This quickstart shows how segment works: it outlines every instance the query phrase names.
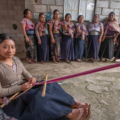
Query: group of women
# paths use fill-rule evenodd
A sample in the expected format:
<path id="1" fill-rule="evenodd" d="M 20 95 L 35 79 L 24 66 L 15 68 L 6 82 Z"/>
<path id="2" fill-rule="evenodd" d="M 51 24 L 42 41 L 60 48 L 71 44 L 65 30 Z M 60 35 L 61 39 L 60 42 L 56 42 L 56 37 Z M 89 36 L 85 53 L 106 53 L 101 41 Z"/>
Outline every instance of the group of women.
<path id="1" fill-rule="evenodd" d="M 85 46 L 85 42 L 88 42 L 88 46 L 86 58 L 89 58 L 93 63 L 99 57 L 101 62 L 103 57 L 105 60 L 110 59 L 114 56 L 114 43 L 118 44 L 120 41 L 117 41 L 117 38 L 120 32 L 120 28 L 115 17 L 114 11 L 110 13 L 109 16 L 104 25 L 98 21 L 99 19 L 99 15 L 94 15 L 93 22 L 88 25 L 88 29 L 87 30 L 83 23 L 85 18 L 82 15 L 78 16 L 78 21 L 75 25 L 71 21 L 71 15 L 66 13 L 65 20 L 66 21 L 60 22 L 59 17 L 59 11 L 54 9 L 53 17 L 47 24 L 45 20 L 45 16 L 42 12 L 39 16 L 39 22 L 35 24 L 31 21 L 31 11 L 28 9 L 24 9 L 24 17 L 21 22 L 22 30 L 25 38 L 26 54 L 29 63 L 36 63 L 38 58 L 43 64 L 45 61 L 49 61 L 49 54 L 53 58 L 53 62 L 56 63 L 61 61 L 61 59 L 65 59 L 67 63 L 76 58 L 78 62 L 81 62 L 81 58 L 83 57 Z M 36 78 L 33 78 L 29 72 L 25 69 L 22 63 L 18 58 L 14 56 L 16 51 L 15 46 L 15 42 L 12 36 L 5 34 L 0 34 L 0 98 L 6 97 L 10 97 L 17 92 L 26 91 L 27 89 L 31 89 L 20 96 L 16 99 L 12 101 L 3 108 L 2 109 L 2 114 L 0 108 L 0 118 L 8 120 L 15 120 L 15 118 L 19 120 L 65 120 L 67 117 L 71 120 L 90 120 L 90 105 L 87 103 L 83 103 L 76 101 L 73 97 L 68 94 L 56 83 L 52 83 L 47 85 L 45 97 L 41 97 L 42 92 L 43 88 L 43 85 L 33 87 L 33 84 L 36 83 Z M 120 47 L 120 43 L 116 49 L 116 56 L 114 62 L 118 56 L 119 58 Z M 4 99 L 0 99 L 0 104 L 5 102 Z M 20 79 L 22 75 L 26 79 L 24 80 Z M 74 45 L 73 42 L 74 37 L 75 38 Z M 5 116 L 6 113 L 10 117 Z"/>
<path id="2" fill-rule="evenodd" d="M 25 37 L 26 54 L 29 63 L 33 63 L 37 61 L 37 59 L 43 63 L 46 61 L 49 61 L 49 58 L 52 58 L 54 63 L 61 62 L 61 59 L 67 60 L 65 61 L 68 63 L 72 62 L 70 61 L 75 59 L 79 62 L 83 61 L 81 59 L 83 56 L 85 49 L 85 42 L 88 42 L 86 58 L 93 62 L 100 57 L 100 61 L 102 61 L 102 58 L 105 58 L 105 61 L 114 57 L 114 42 L 118 43 L 117 42 L 117 37 L 120 31 L 120 27 L 115 18 L 115 13 L 113 12 L 110 13 L 108 19 L 107 19 L 105 24 L 99 22 L 99 15 L 95 14 L 93 20 L 93 22 L 89 23 L 87 30 L 84 24 L 84 17 L 83 15 L 79 15 L 77 21 L 78 22 L 74 25 L 71 21 L 71 14 L 67 13 L 65 16 L 65 20 L 61 22 L 59 19 L 59 11 L 55 9 L 53 13 L 53 17 L 50 21 L 46 22 L 45 19 L 45 15 L 44 13 L 40 13 L 39 18 L 39 22 L 35 24 L 30 20 L 32 16 L 31 11 L 28 9 L 24 9 L 24 14 L 25 18 L 22 19 L 21 24 L 22 30 Z M 34 37 L 37 36 L 37 39 Z"/>

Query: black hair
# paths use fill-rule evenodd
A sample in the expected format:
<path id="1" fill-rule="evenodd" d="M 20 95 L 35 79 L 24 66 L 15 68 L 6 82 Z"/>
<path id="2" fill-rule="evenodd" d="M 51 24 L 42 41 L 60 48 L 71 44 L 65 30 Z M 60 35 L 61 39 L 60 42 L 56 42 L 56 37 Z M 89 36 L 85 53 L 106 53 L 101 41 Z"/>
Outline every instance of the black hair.
<path id="1" fill-rule="evenodd" d="M 71 18 L 71 15 L 72 14 L 68 13 L 65 15 L 65 19 L 69 14 Z"/>
<path id="2" fill-rule="evenodd" d="M 115 13 L 114 12 L 110 12 L 109 15 L 110 17 L 110 14 L 114 14 L 115 17 Z"/>
<path id="3" fill-rule="evenodd" d="M 25 16 L 28 12 L 28 11 L 32 12 L 30 11 L 32 10 L 26 9 L 23 11 L 24 17 L 25 18 L 27 16 Z"/>
<path id="4" fill-rule="evenodd" d="M 10 35 L 5 33 L 1 34 L 0 35 L 0 45 L 4 40 L 9 39 L 13 40 L 15 42 L 14 38 Z"/>
<path id="5" fill-rule="evenodd" d="M 78 19 L 82 16 L 83 16 L 84 19 L 84 16 L 82 15 L 79 15 L 77 19 L 78 22 L 80 20 Z"/>
<path id="6" fill-rule="evenodd" d="M 57 12 L 58 12 L 60 11 L 56 9 L 53 11 L 53 15 Z"/>
<path id="7" fill-rule="evenodd" d="M 97 15 L 100 20 L 99 14 L 94 14 L 94 17 Z"/>
<path id="8" fill-rule="evenodd" d="M 42 15 L 46 15 L 44 13 L 40 13 L 39 16 L 40 18 L 41 16 Z"/>

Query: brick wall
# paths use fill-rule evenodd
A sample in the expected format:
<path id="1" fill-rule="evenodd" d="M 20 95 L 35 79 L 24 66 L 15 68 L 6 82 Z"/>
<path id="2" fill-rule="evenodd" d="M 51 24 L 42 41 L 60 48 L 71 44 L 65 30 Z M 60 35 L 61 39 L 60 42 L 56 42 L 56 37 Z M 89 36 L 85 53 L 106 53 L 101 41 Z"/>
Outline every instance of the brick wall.
<path id="1" fill-rule="evenodd" d="M 38 20 L 39 16 L 38 18 L 39 14 L 39 13 L 44 12 L 42 13 L 52 12 L 55 10 L 53 9 L 58 9 L 60 13 L 60 19 L 63 19 L 63 13 L 64 9 L 63 4 L 64 4 L 64 0 L 38 0 L 38 2 L 36 2 L 33 0 L 25 0 L 25 7 L 30 9 L 31 10 L 33 14 L 33 18 L 35 21 Z"/>
<path id="2" fill-rule="evenodd" d="M 24 38 L 21 30 L 20 23 L 20 22 L 23 17 L 23 11 L 25 8 L 25 0 L 0 0 L 0 33 L 7 33 L 13 36 L 15 40 L 16 44 L 17 53 L 25 52 L 24 42 Z M 13 28 L 13 24 L 16 24 L 17 25 L 17 29 L 15 31 Z"/>
<path id="3" fill-rule="evenodd" d="M 97 0 L 95 13 L 100 15 L 100 20 L 102 21 L 107 17 L 110 12 L 114 11 L 116 16 L 116 18 L 120 24 L 120 0 Z"/>

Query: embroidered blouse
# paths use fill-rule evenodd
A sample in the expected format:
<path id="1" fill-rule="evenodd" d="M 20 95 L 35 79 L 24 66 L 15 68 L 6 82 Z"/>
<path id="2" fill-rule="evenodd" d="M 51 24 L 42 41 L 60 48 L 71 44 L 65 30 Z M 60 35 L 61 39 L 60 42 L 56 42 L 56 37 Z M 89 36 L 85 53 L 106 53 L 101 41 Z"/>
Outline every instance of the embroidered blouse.
<path id="1" fill-rule="evenodd" d="M 60 20 L 54 20 L 52 19 L 46 24 L 53 25 L 54 29 L 53 27 L 53 31 L 57 31 L 61 29 Z"/>
<path id="2" fill-rule="evenodd" d="M 67 24 L 68 29 L 73 30 L 75 30 L 74 25 L 72 22 L 69 23 L 65 21 L 64 21 L 59 24 L 63 25 Z M 63 29 L 63 33 L 67 33 L 68 32 Z"/>
<path id="3" fill-rule="evenodd" d="M 88 26 L 89 32 L 93 31 L 97 31 L 100 32 L 100 27 L 103 27 L 103 23 L 90 23 Z"/>
<path id="4" fill-rule="evenodd" d="M 75 24 L 76 29 L 79 29 L 79 25 L 80 26 L 80 30 L 84 31 L 84 32 L 88 33 L 86 28 L 84 24 L 78 23 Z M 78 35 L 82 35 L 82 33 L 78 33 Z M 77 32 L 77 31 L 76 30 L 76 32 Z"/>
<path id="5" fill-rule="evenodd" d="M 46 22 L 42 23 L 43 22 L 38 22 L 35 27 L 35 33 L 37 37 L 37 39 L 40 39 L 40 36 L 39 31 L 45 32 L 47 30 L 45 26 L 46 24 Z"/>
<path id="6" fill-rule="evenodd" d="M 31 29 L 34 29 L 35 25 L 32 21 L 26 18 L 23 18 L 21 22 L 21 24 L 26 24 L 25 30 L 27 31 Z"/>

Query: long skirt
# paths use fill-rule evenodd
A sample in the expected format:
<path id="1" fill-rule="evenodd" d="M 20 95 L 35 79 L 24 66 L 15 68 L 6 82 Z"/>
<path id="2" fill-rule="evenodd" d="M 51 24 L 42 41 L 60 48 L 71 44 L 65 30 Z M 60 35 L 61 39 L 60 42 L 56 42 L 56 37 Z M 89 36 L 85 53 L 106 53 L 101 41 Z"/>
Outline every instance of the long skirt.
<path id="1" fill-rule="evenodd" d="M 69 60 L 74 60 L 74 51 L 73 38 L 72 38 L 68 35 L 63 35 L 62 46 L 62 59 Z"/>
<path id="2" fill-rule="evenodd" d="M 84 56 L 83 55 L 85 47 L 85 39 L 81 39 L 81 37 L 79 35 L 78 38 L 75 39 L 75 58 L 80 59 Z"/>
<path id="3" fill-rule="evenodd" d="M 30 40 L 30 42 L 26 42 L 26 40 L 25 40 L 26 54 L 26 59 L 28 60 L 32 60 L 36 62 L 37 60 L 37 46 L 34 34 L 29 35 L 31 34 L 27 34 L 27 35 Z"/>
<path id="4" fill-rule="evenodd" d="M 62 37 L 60 33 L 53 33 L 53 36 L 56 43 L 51 43 L 51 55 L 52 59 L 54 55 L 56 57 L 54 58 L 60 59 L 61 57 L 61 43 Z"/>
<path id="5" fill-rule="evenodd" d="M 38 48 L 39 60 L 41 61 L 45 61 L 43 62 L 48 61 L 49 61 L 49 39 L 47 35 L 44 35 L 40 37 L 41 41 L 41 45 L 38 44 Z"/>
<path id="6" fill-rule="evenodd" d="M 114 54 L 114 55 L 116 59 L 119 58 L 120 58 L 120 35 L 118 35 L 118 46 L 117 46 L 115 51 Z"/>
<path id="7" fill-rule="evenodd" d="M 94 58 L 95 60 L 98 59 L 99 45 L 98 41 L 99 37 L 99 35 L 89 35 L 88 42 L 88 46 L 86 58 Z"/>
<path id="8" fill-rule="evenodd" d="M 114 54 L 114 46 L 113 37 L 109 37 L 111 38 L 105 38 L 105 39 L 101 44 L 99 54 L 99 58 L 106 58 L 110 59 L 113 58 Z"/>
<path id="9" fill-rule="evenodd" d="M 41 96 L 43 88 L 43 85 L 39 86 L 34 87 L 36 88 L 31 89 L 25 93 L 24 94 L 13 101 L 12 101 L 7 105 L 3 108 L 3 110 L 7 115 L 15 118 L 19 120 L 57 120 L 61 118 L 61 120 L 65 120 L 62 118 L 66 118 L 66 114 L 67 115 L 72 112 L 72 108 L 71 110 L 70 106 L 75 104 L 73 97 L 68 94 L 56 83 L 52 83 L 47 85 L 45 97 L 43 97 Z"/>

